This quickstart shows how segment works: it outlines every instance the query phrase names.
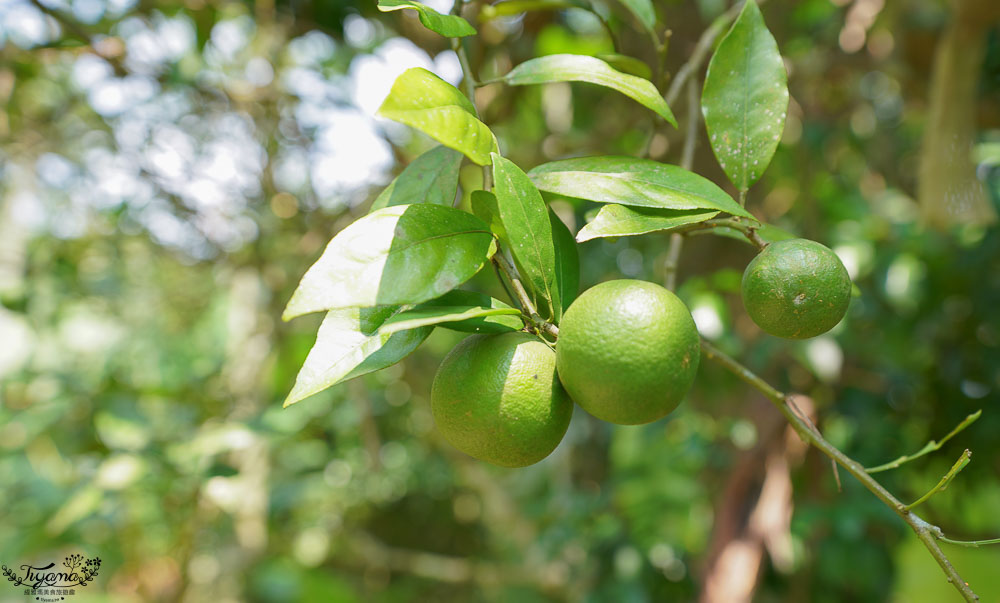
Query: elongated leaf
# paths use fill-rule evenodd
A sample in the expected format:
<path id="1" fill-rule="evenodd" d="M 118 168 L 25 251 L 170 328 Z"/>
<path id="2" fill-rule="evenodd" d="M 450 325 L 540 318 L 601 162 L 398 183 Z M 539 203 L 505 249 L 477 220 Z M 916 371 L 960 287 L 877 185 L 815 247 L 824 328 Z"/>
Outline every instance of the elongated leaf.
<path id="1" fill-rule="evenodd" d="M 550 208 L 549 215 L 552 227 L 555 256 L 556 281 L 561 305 L 554 320 L 557 324 L 561 319 L 562 314 L 576 298 L 579 292 L 580 272 L 579 254 L 576 243 L 571 232 L 558 216 Z"/>
<path id="2" fill-rule="evenodd" d="M 378 210 L 356 221 L 333 238 L 320 258 L 306 273 L 285 309 L 283 318 L 287 320 L 306 313 L 337 308 L 419 303 L 439 296 L 471 278 L 495 252 L 495 242 L 486 224 L 471 214 L 445 206 L 420 204 L 395 206 Z"/>
<path id="3" fill-rule="evenodd" d="M 600 202 L 636 206 L 675 209 L 713 209 L 750 218 L 754 218 L 724 191 L 709 180 L 679 167 L 631 157 L 603 156 L 570 159 L 547 163 L 530 170 L 529 176 L 539 189 L 548 192 Z"/>
<path id="4" fill-rule="evenodd" d="M 419 305 L 413 310 L 422 310 L 436 307 L 449 306 L 479 307 L 492 309 L 515 310 L 514 314 L 500 314 L 440 323 L 441 327 L 457 331 L 475 333 L 501 333 L 521 330 L 524 326 L 523 320 L 515 314 L 520 314 L 509 305 L 488 295 L 473 291 L 461 290 L 453 290 L 435 299 Z"/>
<path id="5" fill-rule="evenodd" d="M 414 159 L 380 194 L 372 204 L 370 212 L 390 206 L 423 203 L 452 206 L 457 192 L 459 168 L 462 160 L 462 154 L 445 146 L 437 146 Z"/>
<path id="6" fill-rule="evenodd" d="M 390 334 L 376 332 L 388 317 L 399 311 L 398 305 L 374 308 L 345 308 L 328 312 L 318 332 L 316 341 L 309 353 L 296 379 L 296 383 L 284 402 L 286 407 L 345 380 L 388 367 L 411 353 L 432 331 L 434 327 L 426 327 Z"/>
<path id="7" fill-rule="evenodd" d="M 489 225 L 491 231 L 498 236 L 501 240 L 506 242 L 507 238 L 506 231 L 501 220 L 497 199 L 494 194 L 484 190 L 476 190 L 471 193 L 471 206 L 474 214 Z"/>
<path id="8" fill-rule="evenodd" d="M 654 31 L 656 20 L 656 16 L 653 5 L 651 0 L 619 0 L 629 11 L 633 13 L 646 30 L 650 31 Z"/>
<path id="9" fill-rule="evenodd" d="M 427 70 L 420 68 L 411 68 L 399 76 L 394 83 L 389 94 L 378 111 L 380 115 L 418 129 L 447 147 L 460 151 L 478 165 L 489 165 L 490 153 L 498 150 L 496 139 L 488 127 L 476 118 L 474 106 L 458 89 Z"/>
<path id="10" fill-rule="evenodd" d="M 579 243 L 596 238 L 638 235 L 656 231 L 666 230 L 684 225 L 698 223 L 712 218 L 717 215 L 718 211 L 697 209 L 681 210 L 639 207 L 629 207 L 617 204 L 607 204 L 601 208 L 596 218 L 579 231 L 576 238 Z"/>
<path id="11" fill-rule="evenodd" d="M 503 315 L 514 316 L 521 314 L 519 310 L 512 308 L 494 308 L 478 306 L 438 306 L 411 310 L 400 314 L 387 321 L 379 330 L 379 334 L 389 334 L 411 329 L 448 323 L 452 323 Z M 519 323 L 519 319 L 514 319 Z"/>
<path id="12" fill-rule="evenodd" d="M 590 56 L 567 54 L 557 54 L 532 59 L 521 63 L 501 79 L 510 85 L 523 85 L 570 81 L 586 82 L 615 89 L 652 110 L 676 127 L 677 122 L 670 108 L 651 82 L 645 79 L 617 71 L 601 60 Z"/>
<path id="13" fill-rule="evenodd" d="M 408 0 L 379 0 L 378 9 L 383 12 L 387 12 L 405 9 L 412 9 L 416 11 L 421 24 L 428 29 L 446 37 L 459 37 L 475 35 L 476 31 L 464 18 L 454 15 L 443 15 L 435 10 L 419 2 Z"/>
<path id="14" fill-rule="evenodd" d="M 613 68 L 619 71 L 636 76 L 641 78 L 648 79 L 652 78 L 652 72 L 648 64 L 643 61 L 628 55 L 613 53 L 604 53 L 595 55 L 597 58 L 606 62 Z"/>
<path id="15" fill-rule="evenodd" d="M 702 109 L 712 149 L 722 168 L 736 187 L 744 192 L 757 181 L 767 167 L 778 145 L 784 126 L 788 103 L 787 75 L 776 42 L 766 26 L 760 11 L 754 0 L 747 0 L 740 15 L 715 52 L 709 64 L 702 96 Z"/>
<path id="16" fill-rule="evenodd" d="M 543 298 L 549 309 L 549 318 L 560 312 L 561 304 L 556 283 L 555 252 L 548 209 L 540 194 L 526 174 L 512 162 L 497 154 L 493 154 L 494 189 L 499 211 L 511 252 L 518 265 L 523 276 L 534 290 Z"/>
<path id="17" fill-rule="evenodd" d="M 582 8 L 587 8 L 586 4 L 578 0 L 509 0 L 492 5 L 487 4 L 483 6 L 479 17 L 481 21 L 490 20 L 499 17 L 516 15 L 525 12 L 533 11 L 554 10 L 577 7 Z"/>

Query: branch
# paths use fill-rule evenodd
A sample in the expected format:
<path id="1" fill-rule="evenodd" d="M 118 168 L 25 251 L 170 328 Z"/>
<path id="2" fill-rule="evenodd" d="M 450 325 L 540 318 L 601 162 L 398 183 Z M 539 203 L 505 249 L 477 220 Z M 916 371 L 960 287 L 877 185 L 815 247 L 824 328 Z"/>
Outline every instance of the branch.
<path id="1" fill-rule="evenodd" d="M 688 112 L 680 165 L 684 169 L 690 171 L 692 166 L 697 139 L 697 129 L 700 115 L 696 80 L 692 79 L 688 86 Z M 684 234 L 675 231 L 670 237 L 670 242 L 664 268 L 665 276 L 665 287 L 670 290 L 674 290 L 676 283 L 676 278 L 680 256 L 684 241 Z"/>
<path id="2" fill-rule="evenodd" d="M 937 544 L 939 539 L 947 542 L 940 528 L 923 521 L 890 493 L 864 469 L 862 465 L 849 457 L 826 440 L 818 430 L 808 424 L 792 410 L 792 396 L 782 393 L 737 361 L 703 339 L 702 349 L 707 358 L 718 363 L 769 399 L 788 421 L 802 440 L 818 449 L 852 475 L 909 525 L 943 570 L 949 582 L 956 588 L 966 601 L 972 602 L 979 601 L 978 597 L 961 577 Z"/>
<path id="3" fill-rule="evenodd" d="M 940 441 L 931 440 L 919 451 L 911 455 L 905 455 L 885 464 L 870 468 L 866 468 L 867 473 L 875 473 L 897 468 L 903 464 L 932 452 L 939 450 L 947 441 L 970 425 L 981 416 L 981 410 L 977 410 L 976 412 L 969 415 Z"/>
<path id="4" fill-rule="evenodd" d="M 971 454 L 970 450 L 966 449 L 958 460 L 933 488 L 917 500 L 906 507 L 907 510 L 912 509 L 930 499 L 933 495 L 942 490 L 946 489 L 951 480 L 971 461 Z"/>
<path id="5" fill-rule="evenodd" d="M 503 254 L 502 250 L 498 250 L 493 256 L 492 260 L 495 266 L 506 275 L 513 288 L 522 310 L 522 314 L 527 318 L 531 325 L 540 331 L 554 338 L 558 338 L 558 327 L 544 320 L 538 313 L 520 278 L 519 273 L 514 265 L 510 263 Z"/>
<path id="6" fill-rule="evenodd" d="M 743 3 L 739 2 L 713 21 L 707 29 L 700 36 L 690 57 L 678 70 L 672 81 L 665 98 L 668 105 L 672 105 L 679 95 L 683 86 L 694 73 L 699 70 L 706 59 L 716 40 L 739 14 L 742 9 Z"/>
<path id="7" fill-rule="evenodd" d="M 751 224 L 744 219 L 739 217 L 730 217 L 707 220 L 703 222 L 678 227 L 673 231 L 682 234 L 686 234 L 718 228 L 728 228 L 738 231 L 744 235 L 750 243 L 761 250 L 769 244 L 759 236 L 757 231 L 759 227 Z"/>

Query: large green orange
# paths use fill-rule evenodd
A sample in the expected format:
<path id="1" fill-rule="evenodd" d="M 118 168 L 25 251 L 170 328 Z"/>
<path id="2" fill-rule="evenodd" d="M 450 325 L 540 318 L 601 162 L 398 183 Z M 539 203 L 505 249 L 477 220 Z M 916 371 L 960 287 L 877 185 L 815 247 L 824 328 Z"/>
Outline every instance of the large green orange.
<path id="1" fill-rule="evenodd" d="M 771 243 L 747 265 L 742 282 L 742 295 L 745 308 L 754 322 L 767 333 L 784 338 L 805 339 L 825 333 L 838 324 L 845 314 L 849 304 L 852 286 L 847 270 L 834 252 L 820 243 L 804 239 L 790 239 Z"/>
<path id="2" fill-rule="evenodd" d="M 700 338 L 690 312 L 681 300 L 668 290 L 656 284 L 635 280 L 612 280 L 592 287 L 579 296 L 567 310 L 559 327 L 556 360 L 559 377 L 571 397 L 583 408 L 596 417 L 616 424 L 643 424 L 662 418 L 678 405 L 692 385 L 700 359 Z"/>
<path id="3" fill-rule="evenodd" d="M 505 467 L 522 467 L 541 461 L 554 450 L 566 433 L 572 414 L 572 402 L 556 377 L 554 352 L 534 335 L 518 332 L 496 335 L 474 335 L 463 340 L 445 357 L 433 381 L 431 399 L 433 416 L 440 432 L 455 448 L 478 459 Z"/>

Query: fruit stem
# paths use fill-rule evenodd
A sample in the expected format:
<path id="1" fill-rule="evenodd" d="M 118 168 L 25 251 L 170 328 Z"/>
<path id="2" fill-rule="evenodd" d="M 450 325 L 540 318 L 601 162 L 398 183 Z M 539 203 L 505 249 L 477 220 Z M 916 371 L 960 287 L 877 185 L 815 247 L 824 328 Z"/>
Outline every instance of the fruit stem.
<path id="1" fill-rule="evenodd" d="M 946 575 L 948 581 L 956 588 L 966 601 L 974 602 L 980 599 L 962 578 L 937 544 L 937 540 L 956 542 L 946 538 L 941 529 L 924 521 L 897 499 L 869 474 L 861 464 L 849 457 L 823 437 L 819 430 L 803 415 L 795 410 L 794 395 L 781 393 L 745 366 L 703 338 L 701 346 L 705 356 L 721 365 L 740 379 L 761 393 L 771 401 L 787 420 L 802 440 L 816 448 L 842 467 L 859 481 L 906 522 L 935 559 Z"/>
<path id="2" fill-rule="evenodd" d="M 520 278 L 518 271 L 507 259 L 499 249 L 494 255 L 492 259 L 494 266 L 506 275 L 513 288 L 521 308 L 522 314 L 527 320 L 532 328 L 548 335 L 555 339 L 558 335 L 558 327 L 544 320 L 538 313 Z"/>
<path id="3" fill-rule="evenodd" d="M 713 219 L 698 223 L 679 227 L 672 232 L 686 234 L 716 228 L 729 228 L 741 232 L 748 240 L 752 244 L 760 250 L 764 249 L 769 244 L 762 239 L 757 231 L 758 227 L 751 224 L 738 217 L 732 217 L 728 218 L 723 218 Z"/>

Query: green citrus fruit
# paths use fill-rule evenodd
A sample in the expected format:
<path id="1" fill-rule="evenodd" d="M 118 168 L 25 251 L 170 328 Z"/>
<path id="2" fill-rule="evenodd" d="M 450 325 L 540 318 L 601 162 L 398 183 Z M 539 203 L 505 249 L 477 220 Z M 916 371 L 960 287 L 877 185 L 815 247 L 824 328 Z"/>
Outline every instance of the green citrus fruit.
<path id="1" fill-rule="evenodd" d="M 695 324 L 687 307 L 673 293 L 656 284 L 635 280 L 612 280 L 592 287 L 579 296 L 567 310 L 559 327 L 556 360 L 559 377 L 571 397 L 583 408 L 596 417 L 616 424 L 643 424 L 662 418 L 678 405 L 692 385 L 700 359 L 700 340 Z"/>
<path id="2" fill-rule="evenodd" d="M 504 467 L 522 467 L 541 461 L 554 450 L 566 433 L 572 413 L 572 402 L 556 377 L 554 352 L 534 335 L 516 332 L 497 335 L 476 335 L 466 338 L 445 357 L 433 381 L 431 396 L 432 411 L 437 427 L 447 441 L 467 455 Z"/>
<path id="3" fill-rule="evenodd" d="M 805 339 L 825 333 L 839 323 L 845 314 L 849 303 L 852 285 L 847 271 L 835 253 L 820 243 L 804 239 L 790 239 L 771 243 L 750 262 L 744 273 L 742 281 L 742 296 L 745 308 L 752 319 L 761 329 L 772 335 L 794 339 Z"/>

